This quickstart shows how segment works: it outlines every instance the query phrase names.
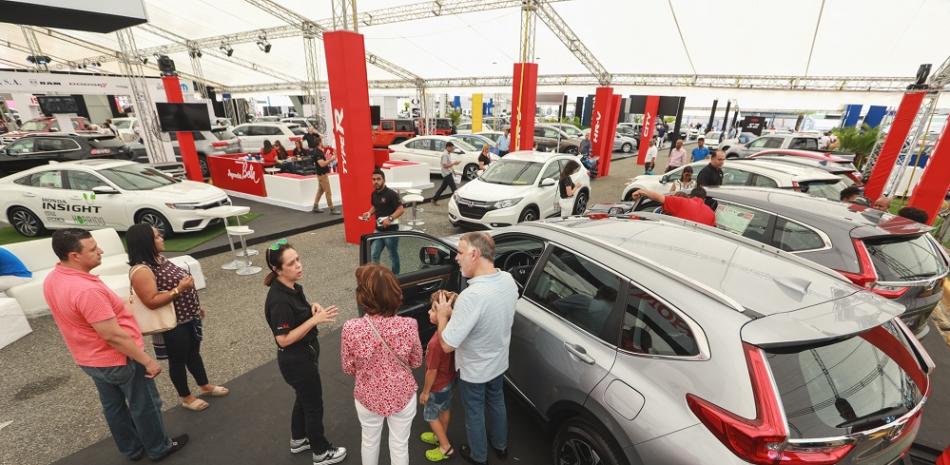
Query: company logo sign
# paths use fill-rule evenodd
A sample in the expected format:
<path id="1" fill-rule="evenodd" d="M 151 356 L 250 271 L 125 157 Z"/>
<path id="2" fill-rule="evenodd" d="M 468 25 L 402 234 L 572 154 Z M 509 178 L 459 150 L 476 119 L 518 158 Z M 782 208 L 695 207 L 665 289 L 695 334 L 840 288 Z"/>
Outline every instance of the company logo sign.
<path id="1" fill-rule="evenodd" d="M 227 178 L 234 180 L 248 180 L 253 181 L 254 184 L 259 184 L 263 178 L 257 176 L 257 172 L 254 170 L 254 166 L 245 160 L 236 160 L 236 162 L 240 167 L 240 172 L 236 172 L 229 169 L 227 171 Z"/>
<path id="2" fill-rule="evenodd" d="M 594 124 L 591 132 L 592 134 L 592 141 L 595 145 L 598 142 L 600 133 L 601 123 L 601 112 L 597 111 L 595 114 Z"/>
<path id="3" fill-rule="evenodd" d="M 652 135 L 652 126 L 651 128 L 653 116 L 649 111 L 644 116 L 643 124 L 642 129 L 642 139 L 645 140 Z"/>
<path id="4" fill-rule="evenodd" d="M 340 166 L 343 174 L 348 174 L 347 155 L 345 141 L 345 130 L 343 125 L 344 117 L 344 113 L 342 108 L 333 108 L 334 122 L 334 131 L 338 144 L 338 155 L 340 162 Z"/>

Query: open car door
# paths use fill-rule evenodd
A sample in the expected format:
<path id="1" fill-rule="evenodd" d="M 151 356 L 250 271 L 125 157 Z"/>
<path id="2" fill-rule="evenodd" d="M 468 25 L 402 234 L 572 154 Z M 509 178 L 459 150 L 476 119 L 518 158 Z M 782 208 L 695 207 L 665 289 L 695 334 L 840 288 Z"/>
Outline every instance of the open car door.
<path id="1" fill-rule="evenodd" d="M 403 302 L 398 314 L 416 319 L 418 324 L 420 339 L 424 348 L 437 328 L 429 321 L 428 311 L 431 305 L 431 295 L 436 291 L 441 289 L 460 293 L 462 283 L 460 270 L 456 261 L 457 249 L 456 244 L 451 244 L 427 234 L 416 231 L 390 231 L 365 235 L 361 238 L 360 251 L 360 265 L 376 262 L 392 270 L 399 281 L 403 294 Z M 362 316 L 362 309 L 357 310 Z"/>

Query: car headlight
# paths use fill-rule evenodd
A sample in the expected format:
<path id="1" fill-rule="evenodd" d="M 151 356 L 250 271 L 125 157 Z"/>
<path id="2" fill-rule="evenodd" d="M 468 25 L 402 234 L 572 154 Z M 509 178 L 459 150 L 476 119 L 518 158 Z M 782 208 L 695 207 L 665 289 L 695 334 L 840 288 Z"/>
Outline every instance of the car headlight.
<path id="1" fill-rule="evenodd" d="M 523 198 L 514 198 L 512 199 L 507 199 L 498 201 L 493 204 L 494 208 L 498 209 L 510 207 L 518 204 Z"/>
<path id="2" fill-rule="evenodd" d="M 193 202 L 191 203 L 165 203 L 165 206 L 172 209 L 189 210 L 194 210 L 198 204 Z"/>
<path id="3" fill-rule="evenodd" d="M 452 196 L 452 201 L 456 202 L 457 203 L 459 202 L 460 196 L 457 192 L 454 192 Z"/>

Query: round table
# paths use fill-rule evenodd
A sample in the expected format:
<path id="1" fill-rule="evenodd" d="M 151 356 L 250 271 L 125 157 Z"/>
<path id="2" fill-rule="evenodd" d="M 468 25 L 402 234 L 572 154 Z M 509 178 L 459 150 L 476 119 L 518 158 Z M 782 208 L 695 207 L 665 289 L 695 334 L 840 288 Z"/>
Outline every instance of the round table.
<path id="1" fill-rule="evenodd" d="M 223 205 L 203 210 L 195 210 L 195 214 L 202 217 L 222 219 L 227 227 L 227 218 L 234 217 L 238 226 L 240 226 L 240 216 L 250 212 L 250 207 L 246 206 L 228 205 Z M 229 270 L 236 270 L 245 264 L 242 260 L 235 259 L 221 266 L 222 269 Z M 232 252 L 237 256 L 244 256 L 243 249 L 240 253 L 235 250 L 233 242 L 230 235 L 227 235 L 230 248 Z M 247 252 L 249 256 L 257 255 L 259 251 L 250 248 Z"/>

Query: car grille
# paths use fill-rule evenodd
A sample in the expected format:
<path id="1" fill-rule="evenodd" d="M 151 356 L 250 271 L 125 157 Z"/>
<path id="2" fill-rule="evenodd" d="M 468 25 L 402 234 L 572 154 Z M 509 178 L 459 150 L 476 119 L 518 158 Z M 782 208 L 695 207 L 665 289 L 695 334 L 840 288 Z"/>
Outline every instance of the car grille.
<path id="1" fill-rule="evenodd" d="M 230 205 L 231 203 L 229 198 L 226 198 L 219 201 L 211 202 L 204 204 L 195 206 L 195 209 L 208 209 L 220 206 Z"/>
<path id="2" fill-rule="evenodd" d="M 456 202 L 461 216 L 472 219 L 482 219 L 488 211 L 494 210 L 490 203 L 483 202 L 462 198 L 460 197 Z"/>

